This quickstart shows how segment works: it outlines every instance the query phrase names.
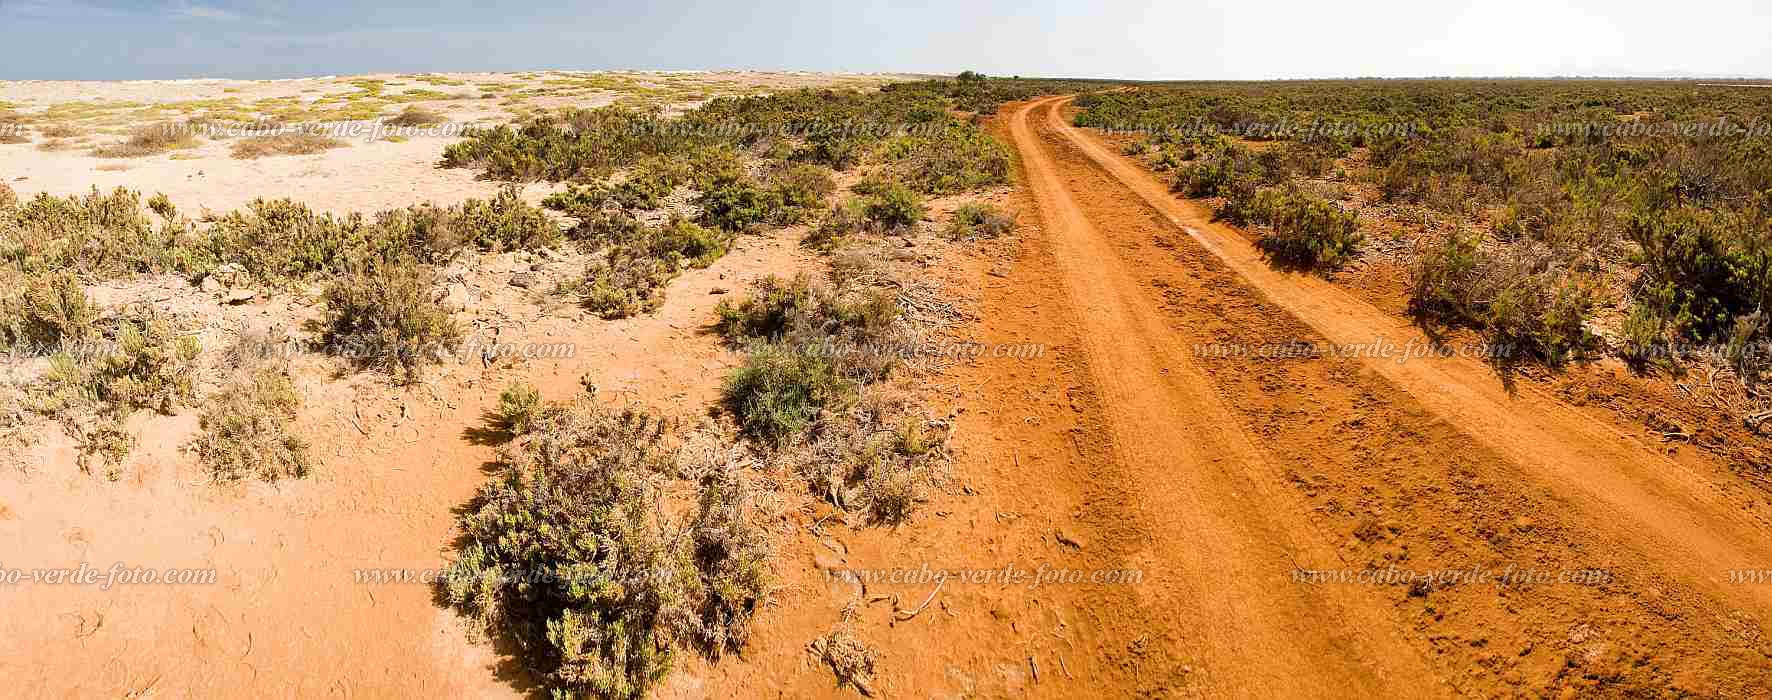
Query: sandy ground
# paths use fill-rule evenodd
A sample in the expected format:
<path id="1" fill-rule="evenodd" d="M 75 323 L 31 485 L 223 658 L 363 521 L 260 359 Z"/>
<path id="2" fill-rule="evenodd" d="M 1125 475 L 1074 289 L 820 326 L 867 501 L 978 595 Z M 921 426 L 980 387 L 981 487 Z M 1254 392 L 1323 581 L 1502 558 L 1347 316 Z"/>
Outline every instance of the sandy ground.
<path id="1" fill-rule="evenodd" d="M 1481 363 L 1466 358 L 1224 357 L 1191 353 L 1197 344 L 1404 343 L 1419 336 L 1401 316 L 1394 284 L 1343 285 L 1269 269 L 1243 233 L 1221 225 L 1093 135 L 1068 127 L 1061 98 L 1007 106 L 991 128 L 1022 155 L 1017 188 L 988 195 L 1021 215 L 1015 238 L 968 249 L 922 237 L 904 244 L 967 319 L 954 335 L 984 343 L 1036 343 L 1038 357 L 982 358 L 918 378 L 929 401 L 955 423 L 953 476 L 900 528 L 850 528 L 801 493 L 774 513 L 777 587 L 744 653 L 713 662 L 688 657 L 657 692 L 660 697 L 857 697 L 806 651 L 809 641 L 845 624 L 879 653 L 878 695 L 889 697 L 1766 696 L 1772 651 L 1762 631 L 1772 611 L 1772 587 L 1727 584 L 1725 571 L 1772 562 L 1767 493 L 1738 476 L 1733 459 L 1713 449 L 1678 449 L 1648 438 L 1631 409 L 1679 413 L 1665 398 L 1597 371 L 1551 379 L 1523 378 L 1512 393 Z M 611 401 L 641 399 L 689 422 L 707 411 L 734 356 L 706 330 L 716 302 L 754 277 L 820 265 L 789 228 L 741 242 L 714 266 L 678 278 L 657 314 L 607 323 L 508 284 L 513 270 L 562 277 L 583 263 L 567 256 L 483 255 L 445 272 L 469 292 L 460 315 L 475 331 L 508 341 L 571 343 L 574 357 L 446 366 L 424 384 L 403 390 L 311 357 L 300 361 L 305 426 L 325 461 L 310 480 L 224 491 L 207 485 L 180 446 L 195 429 L 194 416 L 143 417 L 131 428 L 144 438 L 119 484 L 73 470 L 70 444 L 52 436 L 0 473 L 0 567 L 136 564 L 217 569 L 212 586 L 0 585 L 0 674 L 27 696 L 519 696 L 535 691 L 508 651 L 489 646 L 420 584 L 359 584 L 358 569 L 432 569 L 447 557 L 453 512 L 470 499 L 493 452 L 475 432 L 505 382 L 526 378 L 551 399 L 569 395 L 588 372 Z M 293 196 L 334 211 L 486 195 L 493 186 L 432 168 L 440 144 L 360 144 L 314 156 L 233 162 L 220 142 L 199 147 L 200 160 L 134 159 L 129 170 L 93 171 L 104 160 L 62 151 L 52 161 L 85 167 L 65 175 L 32 146 L 0 146 L 7 178 L 21 191 L 82 191 L 93 181 L 167 192 L 181 206 L 223 209 L 256 196 Z M 879 582 L 863 587 L 833 572 L 922 568 L 1139 573 L 1131 583 Z M 1301 582 L 1300 572 L 1503 570 L 1606 573 L 1604 581 Z M 229 307 L 213 297 L 178 303 L 214 318 L 205 346 L 224 344 L 231 330 L 311 317 L 313 301 L 294 293 Z M 95 291 L 109 299 L 169 300 L 192 294 L 182 281 L 155 278 Z M 44 111 L 72 88 L 34 83 L 0 96 Z M 180 82 L 180 100 L 249 93 Z M 106 99 L 141 100 L 154 91 L 123 83 Z M 410 183 L 374 190 L 394 169 L 409 169 Z M 561 78 L 450 76 L 467 83 Z M 300 91 L 311 87 L 252 84 L 238 89 Z"/>
<path id="2" fill-rule="evenodd" d="M 498 124 L 534 109 L 626 103 L 678 110 L 712 97 L 806 87 L 871 87 L 907 76 L 732 72 L 568 73 L 377 75 L 262 81 L 212 80 L 108 82 L 0 81 L 0 103 L 25 117 L 27 143 L 0 144 L 0 179 L 24 197 L 40 192 L 62 195 L 124 187 L 150 195 L 163 192 L 185 212 L 228 211 L 258 198 L 293 198 L 320 210 L 373 212 L 423 202 L 450 204 L 496 192 L 498 184 L 476 180 L 471 169 L 438 170 L 442 151 L 465 126 Z M 197 147 L 137 158 L 99 158 L 89 154 L 94 146 L 121 141 L 131 128 L 205 116 L 239 116 L 244 119 L 277 119 L 289 125 L 324 125 L 350 145 L 316 154 L 237 160 L 229 156 L 234 138 L 200 139 Z M 381 119 L 393 117 L 409 105 L 440 113 L 448 123 L 410 132 L 404 142 L 387 141 L 370 119 L 345 119 L 337 110 L 379 109 Z M 49 127 L 69 128 L 80 135 L 55 139 L 42 132 Z"/>

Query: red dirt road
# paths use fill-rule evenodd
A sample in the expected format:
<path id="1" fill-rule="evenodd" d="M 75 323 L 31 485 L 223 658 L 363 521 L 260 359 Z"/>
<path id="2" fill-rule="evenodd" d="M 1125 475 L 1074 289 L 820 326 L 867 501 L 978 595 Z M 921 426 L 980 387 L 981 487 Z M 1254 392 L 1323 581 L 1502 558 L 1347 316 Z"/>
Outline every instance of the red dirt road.
<path id="1" fill-rule="evenodd" d="M 1189 661 L 1187 671 L 1154 688 L 1132 671 L 1123 689 L 1214 696 L 1482 695 L 1583 690 L 1764 695 L 1772 670 L 1761 629 L 1772 602 L 1772 586 L 1730 584 L 1726 573 L 1772 561 L 1763 515 L 1725 466 L 1689 454 L 1673 460 L 1600 416 L 1569 406 L 1528 384 L 1511 397 L 1487 365 L 1463 358 L 1209 357 L 1192 351 L 1203 344 L 1427 342 L 1405 322 L 1318 278 L 1273 271 L 1245 239 L 1063 119 L 1064 97 L 1005 109 L 1054 269 L 1020 298 L 1058 295 L 1078 323 L 1074 330 L 1093 403 L 1091 437 L 1111 464 L 1094 469 L 1096 477 L 1120 480 L 1106 512 L 1085 520 L 1089 533 L 1148 573 L 1133 610 L 1094 632 L 1108 650 L 1117 638 L 1158 641 L 1167 655 Z M 1418 572 L 1530 570 L 1553 577 L 1524 583 L 1421 581 L 1387 585 L 1300 582 L 1294 571 L 1387 569 Z M 1605 572 L 1575 583 L 1554 577 Z"/>

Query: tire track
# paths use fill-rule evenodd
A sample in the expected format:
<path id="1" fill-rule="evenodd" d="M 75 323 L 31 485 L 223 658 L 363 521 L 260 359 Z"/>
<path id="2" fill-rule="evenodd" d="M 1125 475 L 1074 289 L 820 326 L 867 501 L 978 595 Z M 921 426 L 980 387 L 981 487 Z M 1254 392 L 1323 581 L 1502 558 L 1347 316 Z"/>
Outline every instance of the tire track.
<path id="1" fill-rule="evenodd" d="M 1394 630 L 1387 611 L 1371 597 L 1340 587 L 1303 587 L 1290 583 L 1292 569 L 1346 566 L 1309 523 L 1303 502 L 1286 486 L 1280 471 L 1241 429 L 1171 330 L 1157 301 L 1149 297 L 1073 198 L 1031 116 L 1052 111 L 1057 99 L 1026 104 L 1013 112 L 1010 131 L 1021 154 L 1068 301 L 1084 325 L 1078 329 L 1092 382 L 1103 409 L 1110 453 L 1138 496 L 1135 515 L 1152 535 L 1143 551 L 1131 555 L 1148 573 L 1142 603 L 1153 618 L 1174 620 L 1204 665 L 1203 691 L 1212 695 L 1310 697 L 1359 695 L 1407 690 L 1413 696 L 1446 694 L 1416 649 Z M 1044 138 L 1063 139 L 1046 124 Z"/>

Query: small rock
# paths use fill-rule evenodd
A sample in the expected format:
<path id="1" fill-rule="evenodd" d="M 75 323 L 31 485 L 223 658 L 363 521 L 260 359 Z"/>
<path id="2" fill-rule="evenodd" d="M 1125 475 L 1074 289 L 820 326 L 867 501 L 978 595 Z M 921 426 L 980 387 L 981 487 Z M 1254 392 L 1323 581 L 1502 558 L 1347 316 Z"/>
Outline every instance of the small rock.
<path id="1" fill-rule="evenodd" d="M 519 272 L 512 275 L 510 281 L 510 285 L 526 289 L 533 287 L 538 281 L 537 276 L 532 272 Z"/>
<path id="2" fill-rule="evenodd" d="M 219 293 L 223 288 L 222 283 L 213 275 L 209 275 L 204 278 L 200 284 L 201 289 L 207 293 Z"/>
<path id="3" fill-rule="evenodd" d="M 440 301 L 451 310 L 458 310 L 465 309 L 471 301 L 471 295 L 467 286 L 459 282 L 454 282 L 447 285 L 445 293 Z"/>
<path id="4" fill-rule="evenodd" d="M 228 263 L 217 266 L 211 275 L 220 283 L 229 287 L 238 286 L 247 281 L 247 273 L 243 265 L 236 263 Z"/>
<path id="5" fill-rule="evenodd" d="M 843 568 L 843 561 L 842 557 L 833 552 L 825 551 L 814 551 L 813 556 L 813 564 L 818 570 L 829 571 Z"/>

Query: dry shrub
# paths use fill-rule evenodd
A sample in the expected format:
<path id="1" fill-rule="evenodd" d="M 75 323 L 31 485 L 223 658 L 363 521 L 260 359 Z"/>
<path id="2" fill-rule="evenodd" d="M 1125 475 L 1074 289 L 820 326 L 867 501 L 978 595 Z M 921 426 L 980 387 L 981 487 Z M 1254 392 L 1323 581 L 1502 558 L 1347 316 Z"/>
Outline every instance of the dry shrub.
<path id="1" fill-rule="evenodd" d="M 192 443 L 197 455 L 217 481 L 236 481 L 255 476 L 269 481 L 306 477 L 311 465 L 307 442 L 295 433 L 292 425 L 302 402 L 286 372 L 272 367 L 262 367 L 255 370 L 242 371 L 216 394 L 208 397 L 200 416 L 202 434 Z"/>
<path id="2" fill-rule="evenodd" d="M 950 429 L 948 422 L 925 418 L 912 393 L 907 388 L 875 386 L 864 391 L 860 399 L 841 410 L 826 412 L 806 443 L 787 456 L 814 493 L 846 512 L 863 514 L 871 523 L 898 524 L 908 520 L 918 502 L 926 499 L 925 488 L 943 477 L 949 460 L 947 445 Z"/>
<path id="3" fill-rule="evenodd" d="M 12 293 L 0 292 L 0 349 L 18 349 L 21 345 L 34 350 L 52 348 L 64 343 L 91 339 L 96 331 L 94 324 L 99 312 L 88 299 L 78 278 L 69 271 L 53 274 L 26 277 L 24 288 Z"/>
<path id="4" fill-rule="evenodd" d="M 270 156 L 309 155 L 320 153 L 330 149 L 349 146 L 346 142 L 339 139 L 319 134 L 303 132 L 296 132 L 244 138 L 234 143 L 231 149 L 232 157 L 238 159 L 253 159 Z"/>
<path id="5" fill-rule="evenodd" d="M 685 537 L 658 507 L 661 494 L 660 476 L 672 468 L 661 421 L 637 409 L 609 410 L 588 399 L 545 409 L 530 431 L 500 451 L 504 475 L 481 490 L 475 509 L 461 521 L 464 544 L 444 583 L 445 596 L 453 603 L 518 642 L 528 661 L 556 693 L 638 698 L 669 671 L 675 646 L 695 627 L 693 605 L 699 580 Z"/>
<path id="6" fill-rule="evenodd" d="M 351 273 L 331 284 L 323 293 L 325 308 L 323 325 L 328 346 L 363 366 L 385 370 L 410 383 L 420 379 L 425 366 L 438 360 L 462 335 L 449 310 L 434 296 L 434 272 L 409 261 L 371 264 L 366 270 Z"/>
<path id="7" fill-rule="evenodd" d="M 770 548 L 754 508 L 751 488 L 729 462 L 680 465 L 668 443 L 664 421 L 639 408 L 611 409 L 587 394 L 570 401 L 537 408 L 518 439 L 501 449 L 502 476 L 483 488 L 471 512 L 462 519 L 459 557 L 443 579 L 443 594 L 452 603 L 518 643 L 526 660 L 560 696 L 641 697 L 668 672 L 677 649 L 690 646 L 711 657 L 739 649 L 748 638 L 751 615 L 767 591 Z M 699 472 L 698 495 L 687 522 L 663 507 L 672 473 Z"/>
<path id="8" fill-rule="evenodd" d="M 839 687 L 848 686 L 853 687 L 864 696 L 875 697 L 875 674 L 878 655 L 876 651 L 845 627 L 841 627 L 809 643 L 809 651 L 831 669 L 835 675 Z"/>
<path id="9" fill-rule="evenodd" d="M 179 123 L 168 122 L 137 127 L 126 140 L 120 143 L 96 148 L 92 155 L 108 158 L 124 158 L 143 157 L 165 153 L 173 150 L 193 148 L 197 146 L 197 141 L 187 126 Z"/>
<path id="10" fill-rule="evenodd" d="M 72 138 L 85 135 L 85 131 L 77 127 L 66 124 L 51 124 L 38 127 L 38 133 L 47 138 Z"/>
<path id="11" fill-rule="evenodd" d="M 416 127 L 440 124 L 447 121 L 447 117 L 440 113 L 428 110 L 415 106 L 408 106 L 399 114 L 385 121 L 388 125 L 402 127 Z"/>
<path id="12" fill-rule="evenodd" d="M 585 274 L 577 283 L 561 291 L 579 294 L 585 306 L 606 318 L 622 318 L 652 311 L 663 303 L 665 286 L 686 268 L 705 268 L 724 255 L 730 242 L 730 234 L 707 228 L 685 219 L 675 218 L 663 226 L 618 225 L 633 219 L 621 213 L 610 219 L 596 219 L 606 223 L 618 223 L 597 232 L 579 232 L 589 240 L 620 241 L 605 246 L 602 257 L 588 265 Z"/>
<path id="13" fill-rule="evenodd" d="M 95 343 L 67 347 L 50 358 L 49 370 L 29 391 L 28 406 L 33 412 L 56 418 L 80 446 L 80 468 L 90 473 L 94 457 L 105 464 L 107 476 L 114 479 L 121 475 L 117 470 L 135 442 L 122 426 L 131 413 L 146 408 L 168 415 L 194 397 L 193 377 L 200 347 L 194 337 L 181 334 L 170 318 L 147 307 L 129 309 L 110 320 L 108 326 L 94 335 Z"/>
<path id="14" fill-rule="evenodd" d="M 966 241 L 982 239 L 994 239 L 1007 234 L 1014 228 L 1016 221 L 1014 216 L 989 203 L 967 202 L 956 209 L 946 233 L 950 239 Z"/>
<path id="15" fill-rule="evenodd" d="M 1436 337 L 1441 327 L 1470 327 L 1481 331 L 1493 354 L 1491 359 L 1503 364 L 1519 359 L 1516 353 L 1525 353 L 1553 366 L 1574 358 L 1588 350 L 1595 340 L 1585 325 L 1593 303 L 1591 292 L 1567 265 L 1541 244 L 1522 242 L 1492 250 L 1484 248 L 1481 235 L 1453 233 L 1423 246 L 1416 254 L 1411 270 L 1411 295 L 1409 309 L 1417 323 Z"/>

